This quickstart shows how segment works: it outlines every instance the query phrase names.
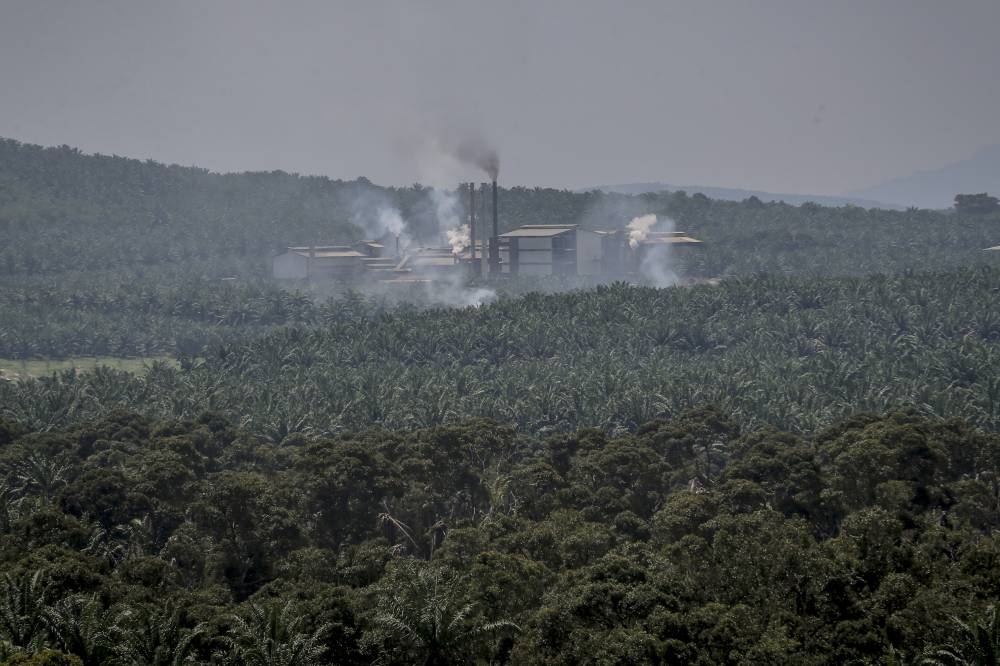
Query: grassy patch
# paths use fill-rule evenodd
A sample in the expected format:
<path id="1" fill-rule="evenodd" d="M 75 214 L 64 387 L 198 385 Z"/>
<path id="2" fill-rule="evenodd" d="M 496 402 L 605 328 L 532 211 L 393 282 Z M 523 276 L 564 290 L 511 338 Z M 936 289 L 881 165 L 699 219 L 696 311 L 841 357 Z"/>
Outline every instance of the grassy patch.
<path id="1" fill-rule="evenodd" d="M 40 359 L 25 360 L 0 358 L 0 377 L 7 379 L 15 379 L 23 377 L 33 377 L 46 376 L 54 372 L 58 372 L 68 369 L 74 369 L 80 372 L 92 370 L 101 366 L 105 366 L 134 373 L 142 373 L 148 365 L 156 361 L 162 361 L 176 366 L 176 361 L 169 357 L 124 358 L 116 357 L 102 357 L 83 357 L 55 360 Z"/>

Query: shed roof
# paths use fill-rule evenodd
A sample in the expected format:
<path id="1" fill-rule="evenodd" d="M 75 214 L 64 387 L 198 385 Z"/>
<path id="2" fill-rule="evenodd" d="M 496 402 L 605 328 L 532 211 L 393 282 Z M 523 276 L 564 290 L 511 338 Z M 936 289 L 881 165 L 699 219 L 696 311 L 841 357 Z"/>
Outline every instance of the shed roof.
<path id="1" fill-rule="evenodd" d="M 327 258 L 348 258 L 352 257 L 361 258 L 368 256 L 356 250 L 348 249 L 333 249 L 323 250 L 317 249 L 314 254 L 314 257 L 318 259 Z M 296 253 L 306 257 L 310 256 L 309 250 L 305 251 L 297 251 Z"/>
<path id="2" fill-rule="evenodd" d="M 456 261 L 454 256 L 414 256 L 409 263 L 410 266 L 419 267 L 452 267 L 456 265 Z"/>
<path id="3" fill-rule="evenodd" d="M 639 242 L 644 245 L 669 244 L 667 245 L 680 244 L 702 244 L 702 241 L 686 236 L 664 236 L 662 237 L 651 237 Z"/>
<path id="4" fill-rule="evenodd" d="M 499 235 L 503 238 L 526 237 L 551 237 L 563 234 L 572 231 L 576 229 L 576 225 L 528 225 Z"/>

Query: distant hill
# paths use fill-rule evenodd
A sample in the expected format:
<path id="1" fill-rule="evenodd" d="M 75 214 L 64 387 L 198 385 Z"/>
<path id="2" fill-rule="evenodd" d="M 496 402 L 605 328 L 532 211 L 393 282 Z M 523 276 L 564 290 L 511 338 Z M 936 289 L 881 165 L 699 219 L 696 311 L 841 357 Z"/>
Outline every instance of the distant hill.
<path id="1" fill-rule="evenodd" d="M 971 158 L 937 169 L 917 172 L 879 185 L 849 192 L 846 196 L 876 199 L 903 206 L 915 206 L 923 208 L 943 209 L 952 207 L 955 194 L 988 192 L 995 195 L 1000 194 L 1000 145 L 995 145 L 982 149 Z"/>
<path id="2" fill-rule="evenodd" d="M 580 192 L 595 190 L 628 194 L 640 194 L 667 191 L 684 191 L 689 195 L 699 193 L 713 199 L 729 201 L 742 201 L 754 196 L 765 202 L 783 202 L 793 206 L 809 202 L 832 207 L 851 205 L 867 208 L 878 208 L 894 210 L 904 209 L 906 205 L 899 205 L 868 198 L 849 196 L 833 196 L 775 193 L 763 191 L 691 185 L 683 186 L 654 182 L 611 185 L 603 185 L 579 189 Z"/>

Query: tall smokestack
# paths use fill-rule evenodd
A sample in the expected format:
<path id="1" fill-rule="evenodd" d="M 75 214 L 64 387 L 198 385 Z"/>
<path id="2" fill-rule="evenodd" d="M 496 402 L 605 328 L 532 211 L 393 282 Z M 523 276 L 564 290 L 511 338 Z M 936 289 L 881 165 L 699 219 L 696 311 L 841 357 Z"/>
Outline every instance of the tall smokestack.
<path id="1" fill-rule="evenodd" d="M 480 184 L 479 193 L 479 218 L 483 224 L 481 245 L 482 249 L 479 261 L 479 274 L 482 275 L 488 272 L 487 262 L 489 253 L 488 250 L 489 232 L 487 227 L 489 200 L 489 184 L 484 182 Z"/>
<path id="2" fill-rule="evenodd" d="M 468 182 L 469 196 L 469 227 L 470 249 L 471 267 L 473 276 L 479 276 L 480 272 L 480 267 L 476 259 L 476 227 L 475 223 L 476 215 L 475 186 L 474 182 Z"/>
<path id="3" fill-rule="evenodd" d="M 493 178 L 492 185 L 492 235 L 490 239 L 489 258 L 491 276 L 500 274 L 500 260 L 498 222 L 498 191 L 497 180 Z"/>

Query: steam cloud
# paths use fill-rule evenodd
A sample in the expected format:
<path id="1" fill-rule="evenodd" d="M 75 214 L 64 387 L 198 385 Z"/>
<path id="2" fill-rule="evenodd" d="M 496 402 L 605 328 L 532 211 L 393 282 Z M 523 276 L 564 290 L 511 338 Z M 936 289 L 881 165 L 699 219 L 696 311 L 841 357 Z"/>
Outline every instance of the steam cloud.
<path id="1" fill-rule="evenodd" d="M 399 239 L 400 248 L 404 248 L 412 244 L 413 238 L 407 223 L 396 206 L 392 204 L 384 194 L 373 189 L 364 189 L 354 194 L 349 204 L 351 212 L 351 222 L 363 231 L 368 238 L 379 239 L 388 234 Z"/>
<path id="2" fill-rule="evenodd" d="M 452 249 L 453 254 L 458 255 L 471 245 L 470 228 L 468 224 L 464 224 L 457 228 L 450 229 L 446 229 L 445 233 L 448 242 Z"/>
<path id="3" fill-rule="evenodd" d="M 458 256 L 470 243 L 470 231 L 468 226 L 461 223 L 460 208 L 457 193 L 433 187 L 430 191 L 430 198 L 435 210 L 439 229 L 444 235 L 454 254 Z"/>
<path id="4" fill-rule="evenodd" d="M 628 230 L 629 242 L 630 249 L 636 249 L 642 241 L 646 239 L 652 227 L 656 225 L 658 217 L 654 214 L 646 214 L 632 219 L 626 226 Z"/>
<path id="5" fill-rule="evenodd" d="M 658 288 L 676 286 L 682 282 L 675 271 L 671 245 L 666 243 L 652 243 L 644 246 L 642 252 L 639 263 L 639 274 L 646 280 Z M 629 230 L 629 246 L 634 249 L 647 238 L 654 225 L 659 222 L 659 232 L 672 232 L 676 229 L 674 221 L 668 217 L 659 218 L 655 215 L 649 214 L 635 218 L 626 226 Z"/>

